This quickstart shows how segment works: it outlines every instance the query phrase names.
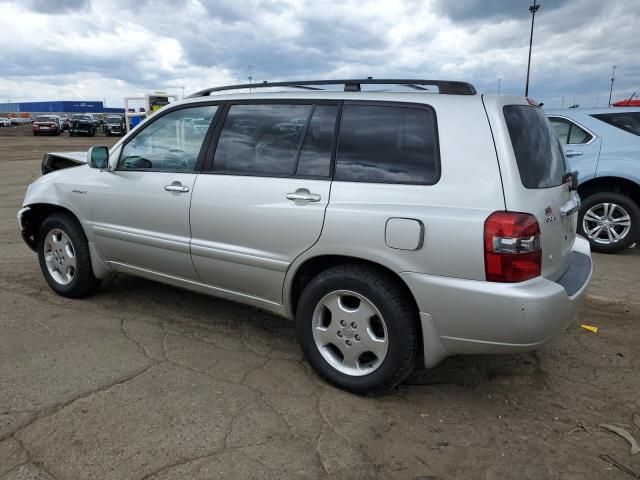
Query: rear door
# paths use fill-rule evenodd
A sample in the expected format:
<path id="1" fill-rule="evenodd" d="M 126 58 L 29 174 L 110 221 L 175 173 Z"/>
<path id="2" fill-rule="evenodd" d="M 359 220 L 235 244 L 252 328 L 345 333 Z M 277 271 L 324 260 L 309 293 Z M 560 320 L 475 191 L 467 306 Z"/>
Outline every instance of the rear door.
<path id="1" fill-rule="evenodd" d="M 523 99 L 511 97 L 483 97 L 494 135 L 502 177 L 507 210 L 532 214 L 537 218 L 541 232 L 542 260 L 542 275 L 555 280 L 561 276 L 564 271 L 576 236 L 577 208 L 570 215 L 563 215 L 562 210 L 571 206 L 577 196 L 569 190 L 568 184 L 564 183 L 564 177 L 567 170 L 562 148 L 553 128 L 541 109 L 528 103 Z"/>
<path id="2" fill-rule="evenodd" d="M 212 166 L 196 180 L 191 201 L 191 250 L 193 263 L 202 281 L 220 289 L 277 303 L 282 302 L 282 288 L 286 271 L 293 260 L 316 242 L 321 233 L 331 185 L 330 174 L 332 144 L 334 140 L 338 103 L 326 104 L 257 101 L 230 104 L 220 130 Z"/>

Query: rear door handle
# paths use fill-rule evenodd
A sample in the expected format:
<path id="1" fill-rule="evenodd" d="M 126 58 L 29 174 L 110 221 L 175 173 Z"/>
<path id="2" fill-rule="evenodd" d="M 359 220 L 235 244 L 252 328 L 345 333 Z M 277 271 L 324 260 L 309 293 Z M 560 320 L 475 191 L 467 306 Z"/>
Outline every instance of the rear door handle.
<path id="1" fill-rule="evenodd" d="M 296 203 L 301 202 L 299 203 L 306 202 L 318 202 L 321 200 L 321 196 L 317 194 L 311 193 L 308 189 L 302 188 L 298 188 L 295 192 L 287 193 L 286 196 L 287 199 L 295 201 Z"/>
<path id="2" fill-rule="evenodd" d="M 567 157 L 571 157 L 583 155 L 583 152 L 581 151 L 571 150 L 567 150 L 566 149 L 565 154 Z"/>
<path id="3" fill-rule="evenodd" d="M 185 186 L 183 186 L 180 182 L 176 181 L 175 181 L 170 184 L 171 185 L 166 185 L 164 188 L 165 191 L 174 192 L 184 193 L 189 191 L 189 187 Z"/>

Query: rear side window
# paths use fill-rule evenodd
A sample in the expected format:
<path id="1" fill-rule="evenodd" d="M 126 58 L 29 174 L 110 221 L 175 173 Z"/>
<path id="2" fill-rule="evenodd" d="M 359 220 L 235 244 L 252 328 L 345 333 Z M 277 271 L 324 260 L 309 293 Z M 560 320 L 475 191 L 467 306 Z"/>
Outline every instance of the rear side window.
<path id="1" fill-rule="evenodd" d="M 594 114 L 593 117 L 606 123 L 630 133 L 640 136 L 640 112 L 622 112 L 620 113 Z"/>
<path id="2" fill-rule="evenodd" d="M 345 104 L 342 116 L 336 159 L 335 179 L 347 181 L 424 184 L 433 184 L 438 181 L 440 173 L 436 123 L 435 114 L 432 109 L 394 106 L 366 105 Z"/>
<path id="3" fill-rule="evenodd" d="M 522 183 L 527 188 L 547 188 L 561 185 L 566 171 L 562 149 L 558 139 L 549 122 L 540 108 L 523 105 L 510 105 L 504 107 L 503 111 L 517 163 Z"/>
<path id="4" fill-rule="evenodd" d="M 214 157 L 214 171 L 237 173 L 290 176 L 294 174 L 297 156 L 306 124 L 312 109 L 313 105 L 259 104 L 250 104 L 246 105 L 231 105 L 222 129 Z"/>
<path id="5" fill-rule="evenodd" d="M 564 118 L 556 117 L 548 117 L 562 145 L 569 144 L 584 144 L 590 142 L 593 138 L 591 134 L 576 124 Z"/>

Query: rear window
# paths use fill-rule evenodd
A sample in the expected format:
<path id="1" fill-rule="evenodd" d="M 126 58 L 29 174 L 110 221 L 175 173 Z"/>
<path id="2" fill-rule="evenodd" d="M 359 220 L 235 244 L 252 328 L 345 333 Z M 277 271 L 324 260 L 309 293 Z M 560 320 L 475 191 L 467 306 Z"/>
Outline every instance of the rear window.
<path id="1" fill-rule="evenodd" d="M 337 149 L 335 179 L 345 181 L 399 183 L 424 184 L 435 184 L 439 178 L 439 157 L 435 113 L 431 108 L 422 108 L 348 104 L 344 106 Z"/>
<path id="2" fill-rule="evenodd" d="M 517 162 L 521 180 L 524 186 L 531 189 L 553 187 L 561 185 L 566 171 L 562 149 L 558 139 L 549 122 L 540 108 L 522 105 L 511 105 L 503 107 L 504 115 Z"/>
<path id="3" fill-rule="evenodd" d="M 606 123 L 630 133 L 640 136 L 640 112 L 622 112 L 620 113 L 594 114 L 593 117 Z"/>

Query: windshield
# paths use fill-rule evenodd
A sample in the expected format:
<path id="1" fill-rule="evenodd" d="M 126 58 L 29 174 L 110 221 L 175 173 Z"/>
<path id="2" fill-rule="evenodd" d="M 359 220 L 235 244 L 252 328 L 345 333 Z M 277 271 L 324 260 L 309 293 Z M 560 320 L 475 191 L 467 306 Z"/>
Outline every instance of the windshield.
<path id="1" fill-rule="evenodd" d="M 105 121 L 109 124 L 114 124 L 116 125 L 121 123 L 122 121 L 123 120 L 119 117 L 108 117 Z"/>
<path id="2" fill-rule="evenodd" d="M 73 118 L 75 120 L 90 120 L 90 117 L 87 115 L 74 115 Z"/>
<path id="3" fill-rule="evenodd" d="M 593 117 L 598 119 L 613 126 L 633 134 L 640 136 L 640 112 L 622 112 L 618 113 L 596 114 L 592 115 Z"/>
<path id="4" fill-rule="evenodd" d="M 510 105 L 503 107 L 504 115 L 517 163 L 522 183 L 527 188 L 535 189 L 553 187 L 561 185 L 566 170 L 562 148 L 557 136 L 550 123 L 540 108 L 523 105 Z"/>

